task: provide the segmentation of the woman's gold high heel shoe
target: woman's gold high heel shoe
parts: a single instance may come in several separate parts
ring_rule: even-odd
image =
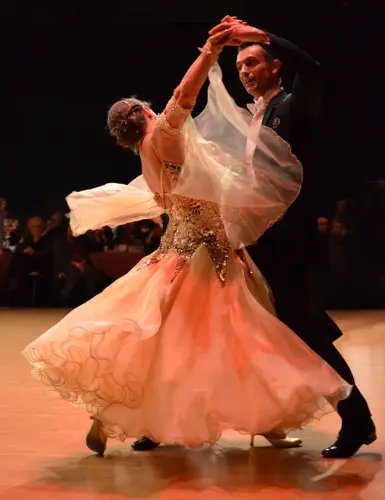
[[[86,438],[86,444],[88,448],[96,453],[100,456],[103,456],[106,448],[107,438],[103,431],[102,426],[102,422],[95,417],[90,417],[93,422],[90,430]]]
[[[300,447],[302,444],[302,440],[298,438],[290,437],[286,436],[282,437],[275,436],[273,431],[271,434],[266,434],[262,435],[271,445],[277,448],[281,448],[285,449],[294,448]],[[254,441],[255,435],[251,435],[250,447],[254,447]]]

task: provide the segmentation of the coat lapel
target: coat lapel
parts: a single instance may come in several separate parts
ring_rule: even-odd
[[[269,122],[273,113],[274,109],[277,105],[281,104],[287,96],[287,92],[283,91],[274,96],[274,97],[269,103],[264,114],[262,122],[263,125],[267,125]]]

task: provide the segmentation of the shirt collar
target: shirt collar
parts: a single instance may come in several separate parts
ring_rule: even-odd
[[[255,99],[254,98],[254,103],[251,103],[247,104],[247,107],[252,114],[256,114],[259,111],[264,111],[271,100],[282,91],[283,91],[283,87],[277,87],[277,88],[267,91],[264,96],[260,96],[259,98]]]

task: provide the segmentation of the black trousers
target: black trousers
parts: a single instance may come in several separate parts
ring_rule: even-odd
[[[247,249],[251,257],[266,279],[273,293],[278,318],[290,328],[314,351],[330,365],[345,381],[354,386],[350,397],[338,403],[338,412],[342,419],[343,429],[356,428],[361,423],[365,424],[370,419],[371,415],[367,402],[355,384],[354,377],[348,365],[333,343],[342,333],[338,327],[324,310],[319,309],[315,300],[313,303],[309,275],[309,262],[306,256],[307,252],[301,240],[293,241],[292,237],[285,237],[285,232],[281,230],[275,233],[273,227],[254,245]]]

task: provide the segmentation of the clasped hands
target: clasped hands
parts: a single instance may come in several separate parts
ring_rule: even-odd
[[[248,23],[239,19],[235,16],[226,15],[221,21],[222,22],[209,31],[209,37],[206,43],[210,46],[221,48],[225,46],[238,46],[243,43],[250,42],[269,44],[269,37],[265,32],[261,30],[248,25]]]

